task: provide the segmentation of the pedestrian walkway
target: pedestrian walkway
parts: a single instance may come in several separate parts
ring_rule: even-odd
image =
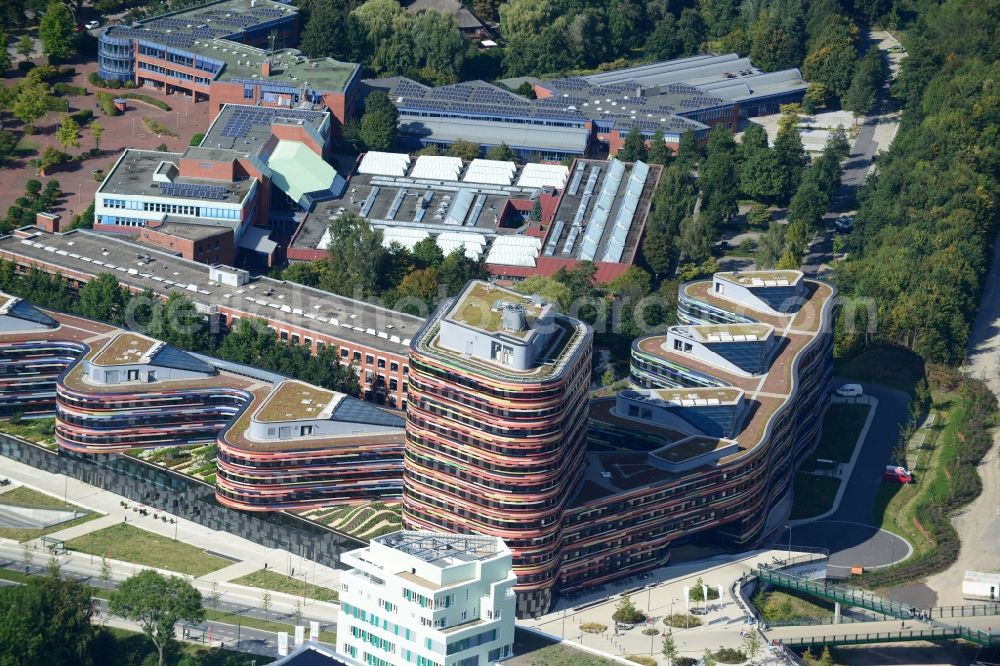
[[[115,516],[109,516],[105,515],[95,519],[51,533],[46,536],[50,539],[55,539],[63,541],[68,541],[86,534],[106,528],[121,522],[121,520]]]

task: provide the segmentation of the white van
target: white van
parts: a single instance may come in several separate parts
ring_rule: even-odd
[[[845,384],[835,390],[835,394],[841,397],[857,397],[863,395],[863,387],[859,384]]]

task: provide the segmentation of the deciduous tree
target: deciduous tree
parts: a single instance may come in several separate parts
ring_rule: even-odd
[[[389,149],[396,137],[398,120],[398,112],[385,93],[379,92],[373,92],[365,100],[365,112],[361,119],[360,130],[360,137],[365,145],[370,150],[384,151]]]
[[[39,25],[39,37],[45,54],[51,57],[59,59],[65,59],[72,53],[75,23],[70,9],[61,2],[52,2],[47,6],[45,15]]]
[[[112,613],[125,619],[138,623],[157,649],[159,666],[163,666],[165,651],[174,639],[175,625],[182,620],[197,623],[204,620],[205,612],[202,606],[202,595],[184,579],[174,576],[166,577],[152,570],[145,570],[125,580],[117,590],[111,593],[108,606]]]
[[[59,126],[56,131],[56,139],[65,150],[78,147],[80,144],[80,129],[79,125],[70,115],[66,114],[62,119]]]

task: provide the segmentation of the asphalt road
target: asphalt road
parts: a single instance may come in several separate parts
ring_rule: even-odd
[[[908,396],[903,392],[876,384],[863,383],[865,393],[874,396],[879,402],[875,416],[867,433],[840,505],[835,513],[825,519],[792,528],[791,541],[793,545],[820,547],[830,550],[829,577],[847,577],[852,566],[876,567],[886,565],[903,558],[909,553],[909,545],[902,539],[873,525],[870,514],[878,490],[883,482],[881,477],[884,467],[891,458],[891,451],[898,438],[899,428],[908,418]],[[833,384],[838,385],[846,380],[836,378]],[[789,536],[785,533],[776,537],[779,541]]]

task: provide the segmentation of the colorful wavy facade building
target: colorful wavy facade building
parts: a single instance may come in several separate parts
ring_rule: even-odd
[[[551,304],[475,280],[458,297],[443,303],[412,341],[404,477],[404,523],[408,528],[484,534],[503,538],[511,549],[518,582],[518,614],[543,612],[551,603],[562,555],[564,514],[583,479],[591,358],[592,331],[586,325],[557,313]]]
[[[679,322],[665,334],[638,338],[632,345],[631,388],[613,397],[589,400],[590,332],[584,324],[554,314],[540,301],[476,282],[434,314],[412,343],[410,389],[404,469],[404,522],[411,527],[501,535],[513,550],[520,616],[546,612],[556,592],[570,592],[664,565],[673,546],[703,532],[731,544],[748,544],[760,539],[783,520],[779,500],[789,492],[794,461],[815,444],[832,372],[833,288],[792,271],[760,273],[719,273],[711,280],[685,284],[680,288]],[[538,347],[534,356],[525,353],[533,327],[559,332]]]
[[[341,503],[400,498],[404,419],[361,400],[267,372],[184,352],[152,338],[59,313],[46,313],[18,299],[0,293],[0,407],[5,415],[46,416],[55,413],[55,437],[60,448],[84,455],[119,454],[130,450],[217,443],[216,497],[224,505],[245,510],[307,509]]]
[[[49,416],[55,411],[55,379],[73,362],[87,350],[82,341],[89,331],[78,326],[67,326],[19,298],[0,293],[0,417],[8,418],[14,416],[30,417]],[[111,328],[96,325],[98,331]]]
[[[634,388],[612,398],[593,400],[586,480],[566,516],[559,590],[573,591],[663,565],[672,547],[700,534],[734,545],[750,544],[766,536],[786,518],[787,506],[778,502],[790,491],[794,462],[816,444],[829,392],[832,370],[834,288],[795,271],[719,273],[710,280],[683,284],[679,291],[678,324],[663,335],[645,336],[632,342],[631,379]]]

